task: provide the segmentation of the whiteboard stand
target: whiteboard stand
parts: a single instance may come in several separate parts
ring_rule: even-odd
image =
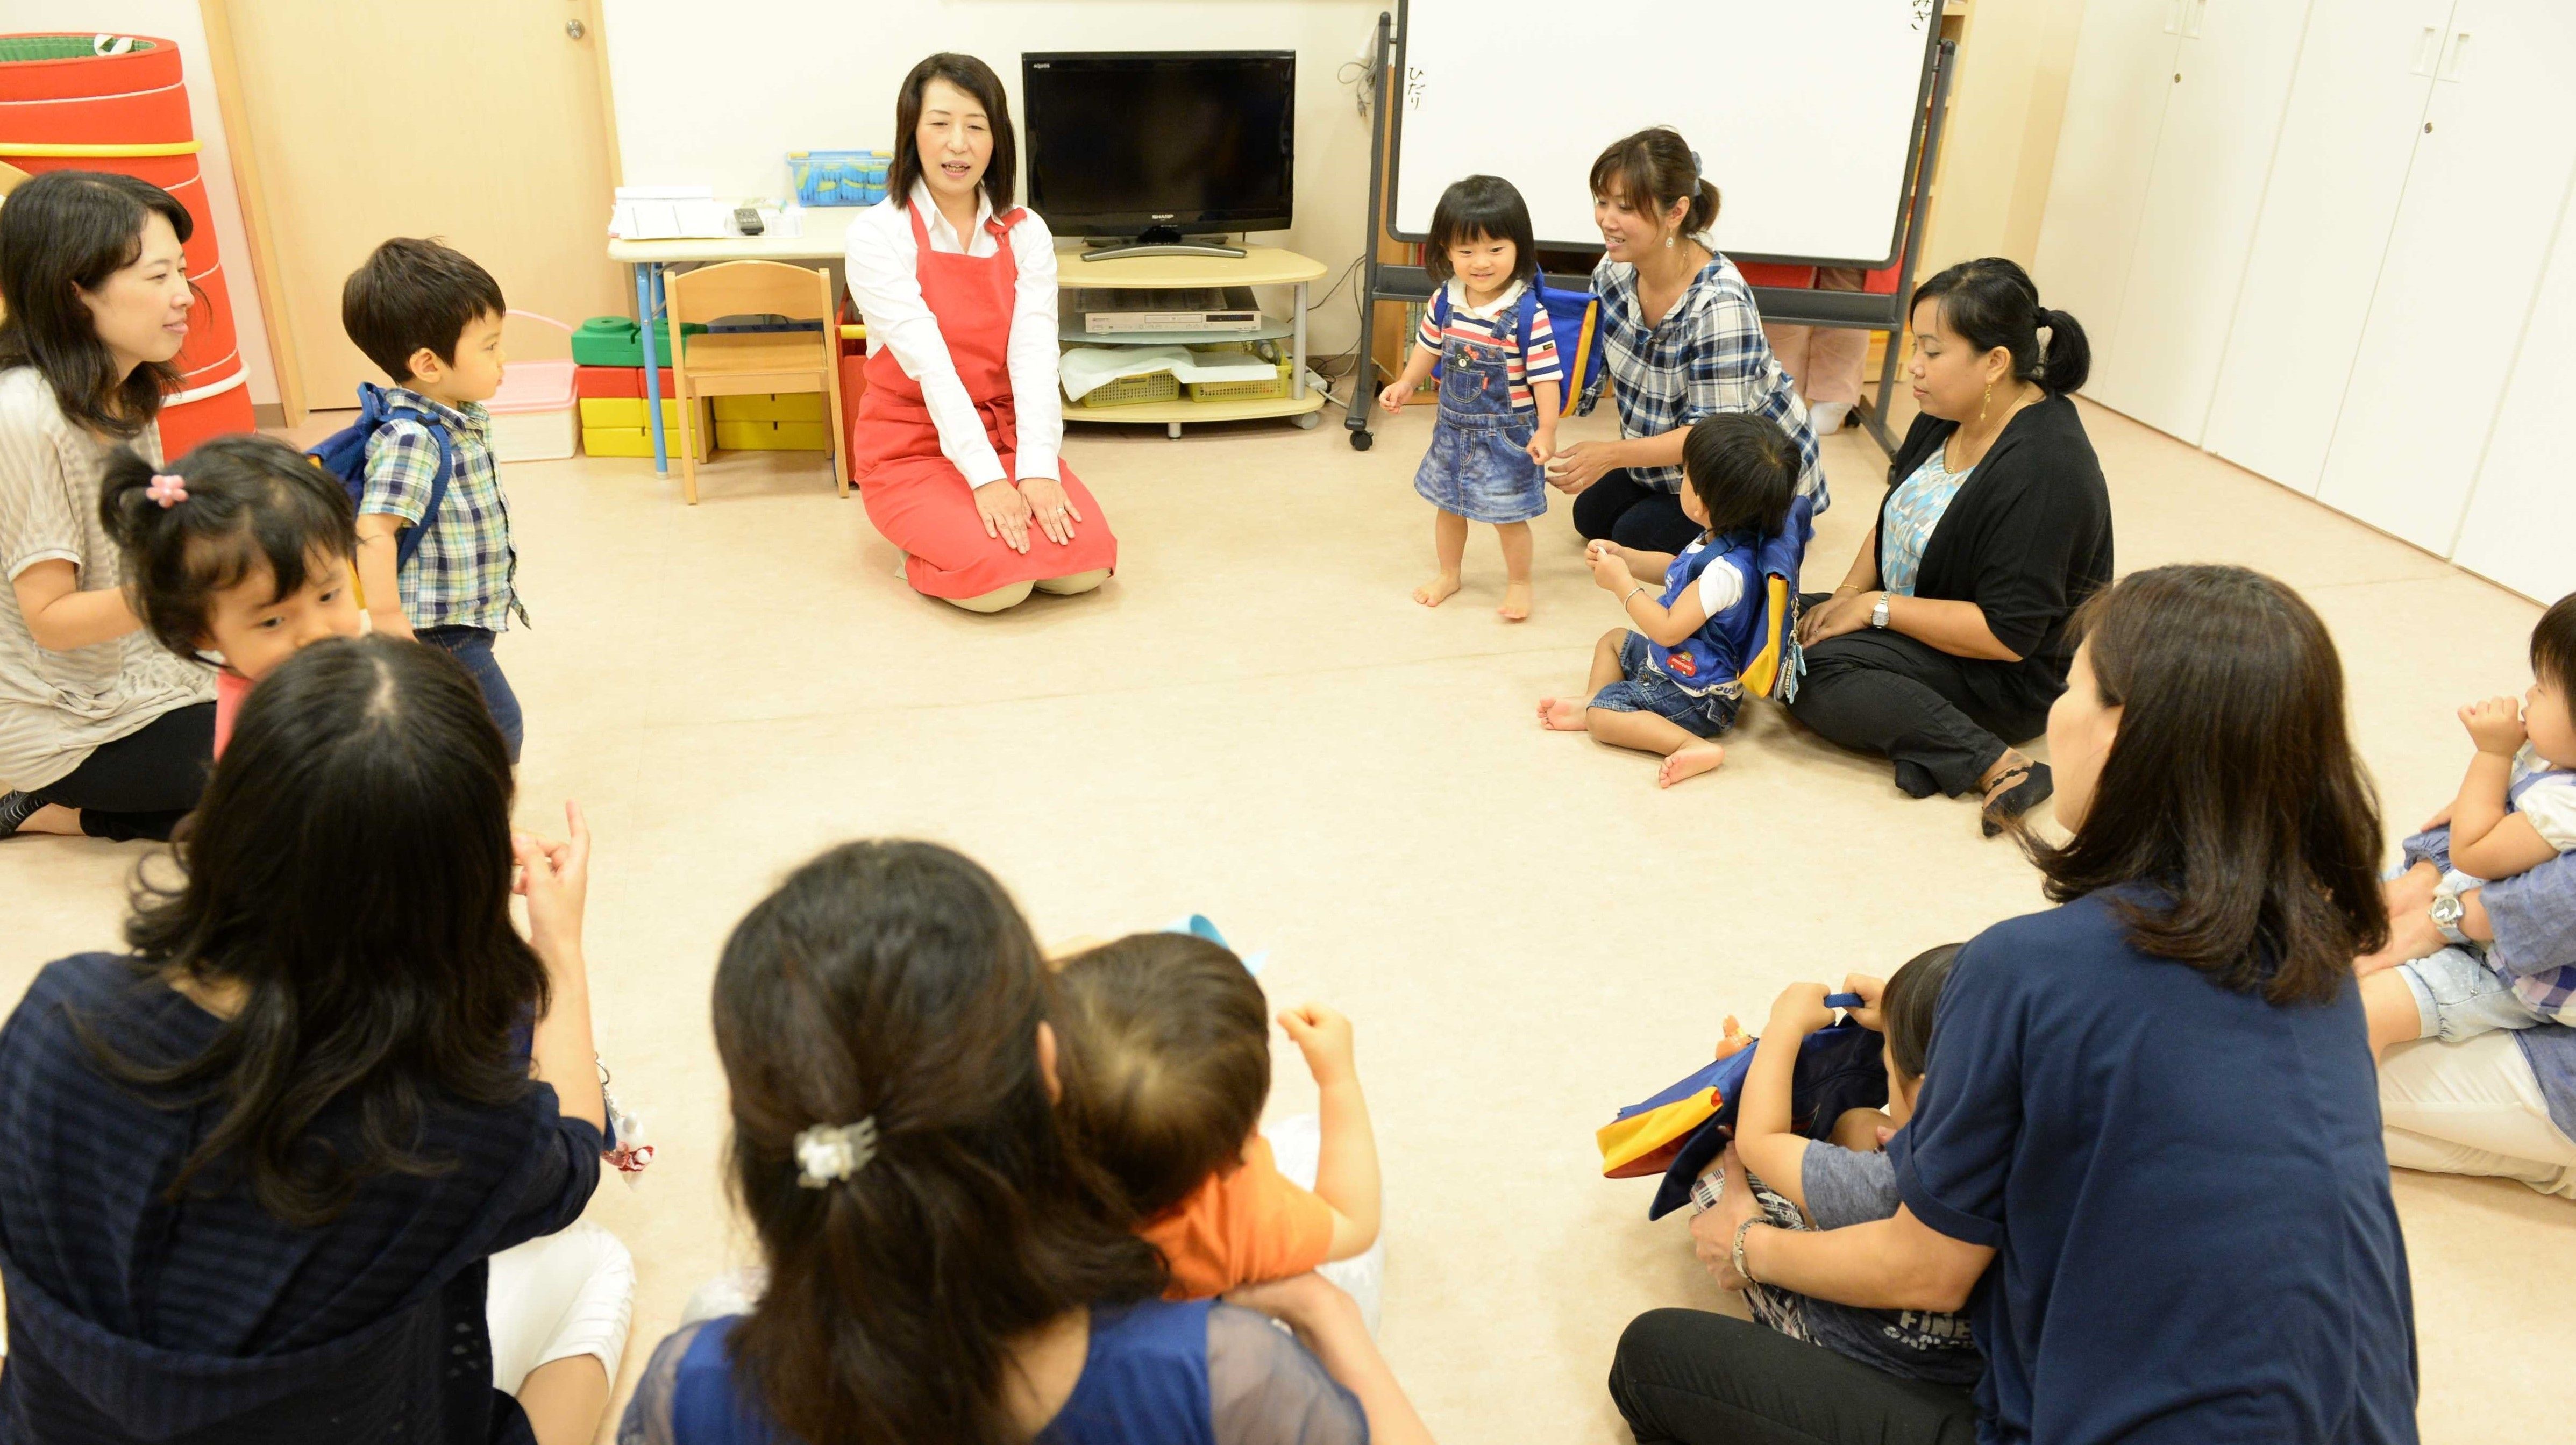
[[[1898,439],[1889,426],[1889,406],[1909,319],[1906,301],[1914,286],[1955,62],[1955,42],[1943,38],[1932,50],[1919,89],[1896,288],[1891,294],[1763,287],[1750,288],[1765,322],[1849,328],[1885,333],[1887,341],[1876,400],[1864,398],[1855,409],[1868,433],[1892,458]],[[1357,361],[1344,423],[1354,450],[1367,450],[1374,440],[1369,428],[1374,399],[1373,340],[1376,301],[1427,305],[1435,288],[1422,266],[1385,264],[1377,258],[1381,240],[1401,240],[1393,226],[1389,134],[1393,96],[1387,83],[1394,70],[1393,16],[1381,11],[1375,30],[1371,80],[1374,96],[1368,216]],[[1802,257],[1760,256],[1763,262],[1810,264]],[[1848,260],[1824,259],[1821,264],[1846,265]]]

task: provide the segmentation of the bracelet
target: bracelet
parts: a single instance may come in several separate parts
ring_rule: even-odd
[[[1758,1213],[1740,1222],[1733,1241],[1731,1263],[1737,1274],[1749,1283],[1758,1283],[1751,1274],[1745,1256],[1745,1244],[1746,1232],[1755,1225],[1767,1223],[1766,1219]]]
[[[1864,590],[1857,584],[1845,584],[1834,589],[1833,595],[1838,597],[1847,593],[1854,593]]]
[[[1640,584],[1623,598],[1623,607],[1636,596],[1649,590],[1645,584]]]

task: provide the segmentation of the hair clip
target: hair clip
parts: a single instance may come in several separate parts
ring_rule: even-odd
[[[176,474],[154,474],[146,489],[146,496],[165,510],[189,498],[183,477]]]
[[[800,1169],[799,1186],[818,1189],[849,1178],[866,1167],[877,1153],[877,1128],[872,1116],[846,1126],[816,1125],[798,1133],[793,1150]]]

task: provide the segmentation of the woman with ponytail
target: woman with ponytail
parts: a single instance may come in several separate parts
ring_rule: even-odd
[[[0,840],[19,832],[166,839],[206,786],[214,718],[212,674],[205,666],[166,651],[149,635],[124,594],[118,551],[101,525],[99,485],[110,455],[128,447],[156,466],[161,459],[155,417],[186,332],[192,296],[183,250],[192,222],[180,203],[156,186],[122,175],[59,170],[26,182],[0,208],[0,577],[0,824]]]
[[[1911,302],[1914,353],[1908,368],[1920,413],[1893,461],[1879,519],[1833,594],[1802,597],[1805,672],[1790,708],[1797,718],[1837,744],[1890,757],[1897,786],[1911,796],[1982,794],[1981,827],[1989,837],[2052,795],[2051,769],[2011,746],[2041,733],[2051,704],[2065,690],[2073,644],[2066,627],[2078,606],[2113,578],[2112,514],[2102,473],[2070,394],[2082,386],[2090,366],[2087,339],[2073,316],[2040,306],[2036,286],[2016,262],[1989,257],[1952,266],[1917,287]]]
[[[1788,434],[1799,454],[1798,492],[1820,513],[1829,504],[1817,444],[1792,382],[1772,355],[1749,287],[1732,262],[1713,249],[1720,192],[1701,172],[1698,154],[1670,127],[1652,127],[1616,141],[1598,156],[1588,177],[1605,252],[1593,275],[1605,364],[1621,419],[1620,440],[1577,443],[1558,452],[1546,468],[1549,482],[1575,498],[1572,517],[1579,535],[1635,552],[1679,554],[1699,539],[1701,528],[1681,511],[1683,447],[1692,425],[1711,414],[1746,413],[1761,416]]]
[[[1377,1352],[1350,1297],[1311,1275],[1235,1293],[1235,1303],[1163,1301],[1163,1261],[1133,1231],[1104,1175],[1068,1149],[1052,1106],[1059,1089],[1050,984],[1027,926],[997,881],[968,859],[936,845],[902,841],[845,844],[808,863],[744,918],[725,945],[714,987],[714,1032],[729,1081],[733,1123],[730,1183],[760,1242],[769,1284],[749,1312],[686,1324],[657,1348],[622,1421],[620,1445],[1229,1445],[1415,1445],[1429,1438]]]

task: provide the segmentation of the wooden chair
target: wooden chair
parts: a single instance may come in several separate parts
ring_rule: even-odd
[[[738,261],[678,273],[668,281],[668,311],[677,353],[671,364],[679,428],[684,497],[690,505],[697,503],[695,426],[697,400],[713,396],[820,391],[828,397],[829,430],[828,451],[838,494],[847,496],[849,478],[841,400],[838,388],[838,351],[829,272],[767,261]],[[684,326],[739,314],[773,314],[820,324],[814,331],[682,335]]]

